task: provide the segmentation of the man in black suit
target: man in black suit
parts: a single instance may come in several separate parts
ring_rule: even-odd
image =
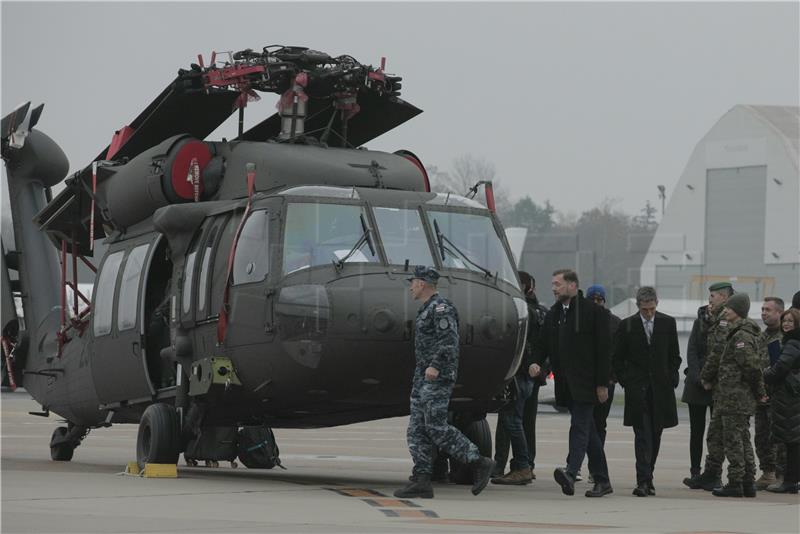
[[[569,408],[571,415],[569,442],[568,467],[555,469],[554,478],[566,495],[573,495],[575,479],[587,454],[589,459],[589,469],[594,481],[594,487],[586,492],[586,497],[600,497],[612,493],[603,446],[594,421],[593,413],[595,405],[607,401],[610,375],[610,348],[611,338],[607,313],[600,307],[585,298],[578,288],[578,278],[574,270],[564,269],[553,272],[552,287],[556,302],[547,313],[538,339],[534,345],[534,363],[529,368],[530,375],[537,378],[546,360],[550,362],[555,379],[556,404]]]
[[[654,288],[646,286],[639,289],[636,296],[638,313],[624,319],[618,328],[614,345],[613,366],[616,377],[625,391],[624,426],[633,426],[635,437],[635,447],[637,486],[633,491],[634,495],[641,497],[655,494],[653,483],[653,473],[660,446],[663,429],[677,426],[678,420],[674,388],[678,386],[681,360],[675,318],[657,311],[658,299]]]

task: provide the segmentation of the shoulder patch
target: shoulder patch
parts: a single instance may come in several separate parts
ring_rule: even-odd
[[[440,329],[445,330],[449,327],[449,321],[445,318],[443,318],[439,320],[438,325]]]

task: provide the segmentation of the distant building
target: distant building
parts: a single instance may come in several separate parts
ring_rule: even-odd
[[[738,105],[727,112],[697,144],[671,196],[663,218],[641,266],[641,285],[654,285],[662,298],[706,299],[708,284],[729,279],[738,290],[748,292],[754,302],[772,295],[788,298],[800,287],[800,182],[798,171],[800,148],[800,107]]]

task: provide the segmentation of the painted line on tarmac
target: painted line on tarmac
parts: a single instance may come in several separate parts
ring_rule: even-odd
[[[483,520],[455,519],[439,518],[434,518],[430,519],[423,519],[416,522],[433,525],[451,525],[479,527],[498,527],[523,528],[527,529],[534,528],[538,528],[564,530],[590,530],[620,528],[616,526],[590,525],[547,523],[521,522],[507,521]]]
[[[368,488],[323,488],[346,497],[355,497],[383,513],[385,517],[413,519],[428,518],[439,518],[438,514],[432,510],[420,509],[421,506],[409,500],[392,498],[376,490]]]

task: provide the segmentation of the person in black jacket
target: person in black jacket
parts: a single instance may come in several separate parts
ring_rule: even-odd
[[[767,491],[779,493],[798,493],[798,483],[800,479],[800,310],[792,308],[781,314],[781,322],[784,333],[782,351],[777,361],[764,371],[764,382],[773,386],[773,393],[771,398],[773,439],[786,444],[786,467],[782,483],[768,486]]]
[[[654,495],[653,474],[660,446],[663,429],[677,426],[678,420],[674,391],[679,382],[679,371],[681,363],[676,323],[673,317],[656,311],[658,301],[655,289],[646,285],[639,289],[636,296],[636,302],[639,312],[622,320],[614,343],[613,368],[618,381],[625,391],[624,425],[633,427],[635,435],[635,448],[637,485],[632,494],[639,497]]]
[[[523,420],[525,405],[532,393],[534,388],[533,380],[529,375],[528,370],[531,363],[532,354],[526,338],[526,347],[523,355],[523,359],[513,379],[515,387],[515,395],[514,399],[501,408],[498,414],[498,419],[496,439],[495,475],[498,469],[502,471],[508,452],[507,442],[510,441],[513,455],[510,465],[510,471],[504,475],[492,477],[492,483],[504,485],[521,485],[530,484],[533,478],[530,454],[526,437],[523,426]],[[531,276],[527,273],[521,270],[520,275],[524,290],[527,280],[529,289]],[[536,319],[531,317],[529,309],[529,316],[528,337],[532,332],[531,323]]]
[[[687,366],[684,371],[685,375],[683,392],[681,397],[681,401],[688,404],[690,424],[690,436],[689,440],[690,456],[690,476],[683,480],[684,484],[693,489],[699,489],[702,483],[701,478],[701,463],[703,455],[704,437],[706,430],[706,414],[713,412],[712,392],[703,387],[700,380],[700,373],[705,363],[709,348],[707,336],[710,328],[714,323],[724,301],[733,291],[730,283],[716,283],[709,287],[709,302],[717,302],[717,309],[713,309],[710,304],[698,308],[697,317],[693,324],[687,347]]]
[[[528,368],[532,377],[539,376],[544,361],[549,360],[555,377],[556,404],[570,408],[571,422],[569,437],[569,462],[567,468],[556,468],[554,478],[566,495],[573,495],[576,476],[588,452],[589,469],[594,481],[594,487],[586,492],[586,497],[601,497],[612,492],[603,445],[594,422],[593,411],[596,404],[605,402],[608,397],[608,384],[610,377],[610,350],[611,338],[609,330],[608,315],[603,309],[585,298],[578,288],[578,276],[573,270],[565,269],[553,272],[552,287],[556,302],[547,313],[540,335],[534,348],[534,363]]]
[[[606,295],[604,287],[596,283],[588,288],[586,294],[586,298],[608,311],[609,329],[612,341],[610,352],[613,357],[614,351],[614,343],[615,335],[619,326],[621,319],[612,313],[606,307]],[[606,402],[595,406],[594,413],[595,424],[602,442],[605,443],[606,436],[607,420],[613,402],[615,390],[615,378],[612,371],[612,376],[609,381],[608,388],[608,398]]]
[[[532,363],[533,345],[538,336],[548,309],[541,305],[536,294],[536,285],[535,278],[525,271],[519,271],[520,280],[525,297],[528,310],[528,328],[525,347],[525,358],[520,366],[520,371],[527,376],[530,363]],[[546,376],[550,371],[545,371],[537,377],[532,379],[532,392],[525,402],[522,418],[522,425],[528,450],[530,469],[530,481],[535,480],[536,432],[536,421],[538,409],[538,395],[540,387],[546,384]],[[493,478],[502,477],[509,456],[510,439],[501,418],[498,417],[495,439],[495,471]]]

